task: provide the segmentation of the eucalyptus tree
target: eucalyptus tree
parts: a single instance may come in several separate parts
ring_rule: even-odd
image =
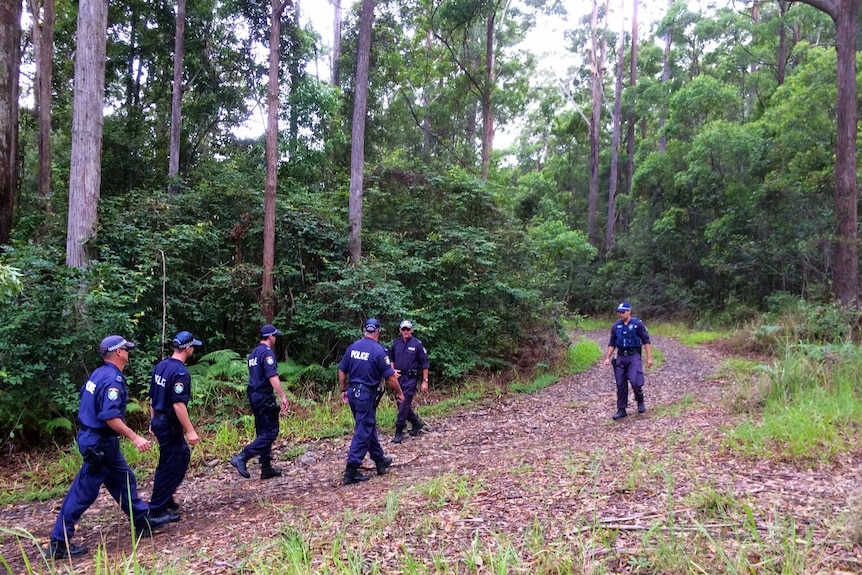
[[[107,0],[82,0],[79,4],[75,66],[74,108],[72,127],[72,138],[66,247],[66,264],[71,267],[80,268],[89,267],[91,258],[86,246],[95,234],[98,215],[98,204],[100,195],[104,96],[108,9]]]
[[[18,148],[18,107],[19,85],[18,72],[20,67],[21,51],[20,45],[21,39],[21,4],[17,0],[0,4],[0,244],[8,243],[11,235],[17,184]]]
[[[266,163],[266,177],[264,209],[263,261],[261,299],[261,313],[267,322],[274,322],[275,312],[273,298],[273,268],[275,260],[275,220],[278,160],[278,119],[280,110],[279,101],[279,72],[281,33],[281,20],[286,7],[291,4],[291,0],[271,0],[270,23],[268,88],[267,93]]]
[[[362,256],[361,234],[362,230],[362,204],[364,181],[365,116],[367,107],[369,65],[374,13],[374,0],[362,0],[355,80],[351,146],[349,205],[349,223],[348,248],[351,266],[358,264]]]
[[[608,253],[613,251],[615,219],[616,221],[615,204],[619,180],[619,149],[622,115],[623,71],[624,67],[625,29],[619,34],[615,78],[614,103],[612,119],[611,163],[610,170],[608,200],[608,207],[605,238],[605,249]]]
[[[834,22],[836,31],[837,72],[836,76],[837,90],[836,118],[837,122],[837,139],[835,149],[835,190],[834,205],[836,224],[834,273],[834,295],[838,302],[857,308],[859,303],[858,250],[857,125],[858,120],[857,97],[857,46],[859,13],[862,0],[800,0],[829,15]]]
[[[173,194],[177,192],[177,184],[176,180],[179,174],[180,139],[182,115],[183,71],[183,64],[185,45],[186,0],[177,0],[174,48],[174,70],[172,88],[169,159],[168,177],[170,181],[169,188]]]
[[[53,212],[53,205],[50,201],[52,186],[51,124],[52,110],[52,96],[54,31],[55,21],[55,0],[43,0],[30,3],[36,68],[35,89],[36,112],[38,120],[38,156],[37,165],[38,175],[37,194],[41,208],[48,212]]]
[[[509,48],[523,38],[532,20],[531,16],[501,0],[443,0],[435,8],[433,16],[434,35],[445,47],[453,61],[466,79],[469,87],[476,95],[482,118],[480,167],[483,179],[487,180],[493,146],[496,112],[500,109],[498,87],[503,69],[513,88],[517,86],[517,66],[512,66],[518,57],[505,57],[503,48]],[[468,132],[475,124],[468,111]]]

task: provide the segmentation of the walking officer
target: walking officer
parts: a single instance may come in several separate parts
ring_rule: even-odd
[[[375,464],[378,475],[385,474],[392,463],[392,458],[386,456],[378,440],[376,416],[376,409],[383,392],[380,381],[384,379],[393,390],[399,403],[404,402],[404,396],[400,387],[396,371],[391,367],[387,352],[379,342],[380,322],[374,318],[370,318],[365,322],[364,336],[349,346],[338,366],[338,380],[344,401],[349,403],[355,422],[354,432],[347,459],[343,482],[349,484],[369,480],[368,476],[361,474],[359,470],[366,454],[370,455]]]
[[[172,520],[178,521],[180,516],[172,512],[179,508],[173,496],[184,478],[190,463],[190,446],[198,443],[199,437],[190,419],[188,409],[191,387],[191,377],[186,364],[202,342],[187,331],[180,331],[172,341],[173,352],[171,357],[165,359],[156,365],[152,372],[149,393],[151,401],[150,410],[151,419],[150,426],[159,443],[160,450],[159,461],[155,472],[150,503],[150,513],[154,516],[170,514]]]
[[[259,345],[248,356],[249,379],[248,396],[254,415],[257,437],[237,455],[232,458],[230,462],[244,478],[250,478],[246,465],[248,459],[259,455],[261,480],[282,476],[282,472],[271,465],[272,457],[271,448],[279,432],[279,415],[287,411],[288,401],[281,384],[277,369],[277,363],[273,349],[277,338],[283,333],[272,325],[267,324],[261,328]],[[280,409],[275,397],[276,392],[280,398]]]
[[[392,367],[400,372],[399,382],[405,399],[398,403],[398,412],[395,425],[394,443],[401,443],[403,439],[403,432],[408,421],[412,424],[410,434],[417,437],[425,425],[412,408],[412,401],[416,393],[420,375],[422,379],[421,388],[423,393],[427,392],[429,363],[427,353],[421,341],[413,335],[413,324],[408,320],[403,320],[400,325],[400,337],[391,344],[389,355]]]
[[[122,511],[132,519],[138,534],[151,534],[152,530],[168,522],[170,517],[150,517],[148,505],[139,497],[134,473],[129,467],[120,449],[119,436],[127,437],[141,453],[151,448],[151,442],[135,432],[125,424],[128,391],[123,371],[129,360],[129,351],[136,345],[117,334],[102,339],[99,350],[104,364],[94,370],[82,388],[78,414],[79,428],[77,435],[77,446],[83,457],[83,463],[64,500],[50,537],[49,555],[56,559],[88,553],[88,547],[71,543],[76,524],[84,513],[95,501],[103,484],[113,499],[120,504]]]
[[[613,417],[614,421],[627,416],[628,394],[628,388],[630,383],[637,403],[638,413],[645,413],[645,405],[643,392],[644,376],[641,354],[644,348],[647,358],[647,367],[651,367],[653,363],[652,352],[649,334],[645,324],[637,318],[631,316],[631,305],[627,302],[621,302],[617,308],[619,318],[612,328],[605,358],[605,365],[611,364],[611,356],[616,348],[617,355],[613,362],[617,391],[617,410]]]

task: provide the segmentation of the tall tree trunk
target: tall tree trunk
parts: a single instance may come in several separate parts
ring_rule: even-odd
[[[778,0],[780,13],[779,20],[779,40],[777,58],[777,85],[782,86],[785,80],[787,60],[787,42],[786,15],[789,9],[790,4],[789,0]]]
[[[856,74],[857,26],[861,0],[801,0],[806,3],[828,14],[833,19],[836,29],[837,71],[837,100],[836,115],[837,127],[835,173],[835,212],[836,224],[835,255],[833,265],[833,280],[834,296],[838,302],[858,308],[858,229],[857,144],[858,120]]]
[[[670,79],[670,55],[673,38],[673,34],[672,27],[669,27],[665,39],[665,43],[663,57],[662,80],[662,85],[667,86]],[[666,144],[667,140],[663,130],[665,124],[668,111],[666,105],[659,120],[659,129],[660,133],[659,142],[659,151],[663,154],[666,150]],[[670,8],[675,0],[668,0],[668,8]]]
[[[605,249],[608,254],[612,252],[614,244],[615,206],[615,201],[618,185],[619,161],[619,150],[622,115],[621,107],[623,86],[624,63],[625,31],[623,27],[620,33],[617,57],[616,79],[615,86],[615,98],[612,121],[611,167],[610,167],[607,222],[606,226]]]
[[[280,58],[281,16],[290,0],[271,0],[271,23],[269,53],[267,108],[268,119],[266,133],[266,173],[264,215],[263,260],[261,300],[261,314],[269,324],[275,319],[273,270],[275,257],[275,222],[278,156],[278,123],[279,111],[278,82]]]
[[[292,20],[289,24],[289,33],[294,53],[289,61],[289,83],[291,97],[295,98],[299,91],[299,87],[302,80],[302,71],[299,64],[300,24],[300,0],[293,0],[293,15]],[[293,99],[289,109],[288,144],[288,158],[292,161],[296,159],[299,140],[299,112],[297,102]]]
[[[423,116],[422,120],[423,140],[423,157],[426,161],[430,160],[431,156],[433,141],[431,134],[430,115],[430,105],[431,101],[430,96],[430,77],[426,80],[429,84],[428,89],[423,90],[422,99]],[[425,49],[425,56],[427,61],[430,61],[431,57],[433,35],[429,22],[429,27],[426,32]]]
[[[177,9],[175,29],[175,45],[173,79],[169,158],[169,189],[171,194],[176,194],[178,189],[177,180],[179,173],[180,145],[181,137],[183,82],[184,35],[186,12],[186,0],[177,0]]]
[[[489,171],[491,151],[493,146],[494,124],[494,119],[492,107],[492,97],[495,85],[495,72],[494,27],[496,15],[496,11],[493,7],[487,17],[486,38],[485,83],[482,93],[482,157],[481,161],[482,179],[487,181]]]
[[[43,0],[40,17],[38,4],[31,2],[33,20],[34,46],[36,53],[36,110],[39,128],[38,141],[38,171],[37,194],[41,209],[49,213],[53,213],[54,207],[51,201],[52,183],[51,121],[52,111],[53,45],[55,18],[55,0]]]
[[[20,42],[21,4],[18,0],[11,0],[0,4],[0,244],[6,244],[10,242],[17,184],[18,124],[19,71],[21,54]]]
[[[365,119],[367,107],[369,64],[375,0],[362,0],[360,16],[360,24],[352,127],[350,185],[349,194],[349,230],[348,245],[350,266],[358,264],[362,255],[361,239],[362,225],[362,212],[364,169],[364,153]]]
[[[95,233],[100,186],[101,148],[102,143],[108,0],[81,0],[78,7],[76,56],[74,63],[74,92],[69,199],[66,251],[66,264],[71,267],[80,268],[87,267],[91,260],[86,244]]]
[[[603,33],[599,38],[598,23],[598,0],[594,0],[591,21],[591,40],[590,63],[592,87],[592,112],[589,130],[590,150],[590,165],[588,203],[588,240],[595,247],[599,247],[598,208],[599,180],[599,162],[601,125],[602,91],[603,70],[605,61],[606,40]],[[609,0],[607,0],[604,14],[607,16]]]
[[[339,61],[341,53],[341,29],[342,11],[341,0],[333,0],[333,40],[331,68],[331,82],[333,86],[338,86],[340,82],[339,67]]]
[[[636,115],[633,108],[629,114],[627,120],[627,164],[624,193],[628,195],[631,191],[634,169],[635,141],[635,131]],[[630,61],[629,86],[633,93],[637,83],[638,30],[638,0],[633,0],[633,4],[631,36]]]

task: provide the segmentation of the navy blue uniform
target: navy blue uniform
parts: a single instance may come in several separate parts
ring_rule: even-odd
[[[153,432],[158,440],[160,448],[159,462],[154,477],[150,506],[153,514],[164,512],[172,500],[174,493],[183,480],[190,463],[190,449],[185,437],[183,429],[174,409],[174,403],[188,404],[191,390],[191,377],[185,363],[172,357],[164,360],[157,364],[152,373],[149,393],[154,416],[150,423]]]
[[[641,353],[642,346],[651,343],[648,331],[643,322],[636,317],[632,317],[626,325],[621,319],[616,322],[612,328],[608,346],[616,348],[617,355],[614,365],[614,372],[617,389],[617,409],[626,409],[628,402],[628,389],[630,381],[636,401],[644,402],[643,387],[645,381]]]
[[[403,429],[409,420],[415,429],[421,427],[419,418],[412,408],[412,401],[415,395],[423,370],[429,368],[429,363],[427,353],[421,341],[411,335],[406,342],[403,338],[399,338],[392,343],[389,353],[390,360],[400,372],[399,382],[405,399],[398,406],[398,413],[395,425],[397,429]]]
[[[254,441],[245,447],[241,455],[246,459],[255,456],[260,456],[261,465],[269,465],[272,459],[271,448],[279,433],[279,416],[280,410],[276,400],[270,378],[278,375],[275,353],[269,346],[260,342],[248,357],[249,380],[248,393],[249,400],[254,413],[256,431],[257,435]]]
[[[104,422],[116,418],[125,419],[128,396],[126,381],[121,371],[109,362],[93,371],[82,390],[78,416],[81,427],[77,434],[78,448],[84,459],[82,467],[76,476],[63,502],[60,512],[50,536],[53,541],[63,541],[71,538],[82,515],[98,497],[100,488],[103,483],[112,498],[119,503],[124,513],[130,516],[136,524],[148,514],[148,506],[138,495],[136,479],[120,450],[118,434]]]
[[[347,376],[347,399],[355,420],[355,429],[347,459],[347,466],[356,469],[360,467],[366,454],[370,455],[377,464],[384,460],[385,454],[379,442],[377,433],[376,410],[378,401],[382,395],[381,380],[386,379],[394,373],[385,348],[371,338],[363,337],[348,348],[338,366]]]

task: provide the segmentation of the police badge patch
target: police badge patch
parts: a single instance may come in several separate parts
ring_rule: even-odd
[[[109,400],[114,401],[118,399],[119,395],[119,390],[116,388],[109,388],[108,391],[107,396]]]
[[[184,386],[182,382],[178,382],[174,384],[173,390],[175,394],[182,394],[184,390]]]
[[[274,358],[271,356],[267,356],[266,359],[266,363],[269,365],[273,365],[275,362]]]

